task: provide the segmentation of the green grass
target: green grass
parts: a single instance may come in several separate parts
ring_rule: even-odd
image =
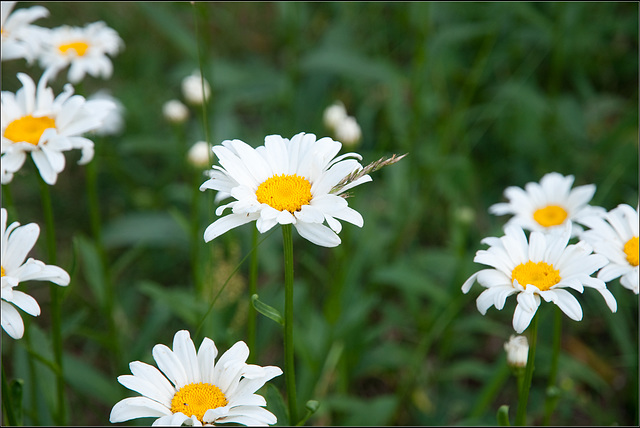
[[[153,364],[151,349],[157,342],[170,345],[176,330],[189,329],[197,346],[204,336],[212,338],[221,352],[246,337],[249,261],[242,263],[199,328],[214,296],[252,247],[252,223],[205,244],[201,233],[214,219],[213,192],[196,189],[205,180],[184,161],[190,145],[209,136],[213,144],[236,138],[258,147],[270,133],[289,138],[301,131],[329,136],[322,122],[323,109],[340,99],[362,127],[363,139],[357,150],[365,164],[392,154],[409,153],[402,161],[372,174],[374,181],[355,188],[348,203],[366,219],[363,229],[344,222],[339,248],[320,248],[294,234],[296,353],[296,374],[299,411],[309,399],[321,403],[306,425],[495,425],[498,408],[507,403],[513,421],[517,399],[515,380],[506,369],[503,344],[509,338],[515,298],[511,297],[501,312],[491,308],[484,317],[474,307],[478,289],[462,294],[461,283],[482,266],[472,262],[483,236],[499,236],[506,218],[490,216],[487,207],[502,200],[506,186],[522,186],[552,171],[575,175],[575,185],[597,184],[592,204],[611,209],[622,203],[638,206],[638,4],[618,2],[535,3],[311,2],[254,3],[36,2],[48,8],[51,16],[34,23],[47,27],[105,21],[125,41],[125,48],[114,60],[114,75],[109,81],[86,77],[81,88],[86,96],[104,87],[126,106],[126,128],[120,136],[96,139],[96,163],[103,250],[92,232],[86,188],[87,166],[77,166],[78,152],[67,152],[67,166],[51,190],[56,228],[58,264],[71,274],[71,285],[63,290],[63,333],[68,422],[73,425],[107,425],[111,406],[132,393],[116,381],[134,359]],[[638,298],[614,280],[608,285],[619,304],[614,315],[592,289],[579,296],[585,315],[580,323],[564,317],[558,377],[559,399],[552,425],[638,425]],[[22,314],[31,336],[16,342],[2,333],[2,360],[9,379],[23,379],[24,425],[52,424],[56,400],[54,375],[41,359],[51,360],[49,289],[45,283],[30,283],[21,288],[39,301],[43,314],[35,318]],[[200,110],[192,109],[191,119],[179,129],[162,118],[162,103],[181,96],[180,81],[201,65],[213,89],[204,129]],[[258,246],[258,292],[260,300],[284,313],[282,237],[277,229]],[[531,423],[541,424],[552,342],[553,306],[541,304],[538,349],[528,414]],[[9,189],[18,222],[45,225],[35,168],[28,161],[8,186],[3,186],[3,208]],[[257,344],[251,351],[255,364],[284,366],[281,328],[277,323],[259,314]],[[18,60],[2,62],[2,90],[18,90],[17,71],[38,79],[42,70]],[[283,375],[262,391],[282,424],[286,419],[277,397],[286,390]],[[46,262],[46,240],[43,232],[31,256]],[[64,83],[64,73],[52,85],[57,94]]]

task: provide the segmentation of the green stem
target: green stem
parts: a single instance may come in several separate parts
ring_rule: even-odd
[[[57,284],[50,284],[51,306],[52,340],[55,361],[58,368],[56,375],[57,384],[58,406],[56,418],[57,420],[57,425],[65,425],[66,421],[65,408],[66,410],[65,395],[65,386],[63,372],[63,357],[61,325],[62,296]],[[56,243],[54,223],[53,210],[49,186],[39,175],[39,177],[46,231],[48,255],[48,264],[57,265],[56,248]]]
[[[250,303],[249,305],[247,315],[247,333],[248,345],[251,352],[248,362],[252,363],[257,360],[256,349],[257,317],[257,312]],[[256,248],[251,254],[250,262],[249,283],[249,298],[255,294],[257,294],[258,258],[257,245],[259,231],[254,226],[252,236],[252,248]]]
[[[292,228],[291,224],[282,225],[284,254],[285,282],[285,307],[284,342],[285,364],[285,378],[289,411],[289,425],[296,425],[297,421],[297,404],[296,389],[294,369],[294,352],[293,329],[293,273],[294,269],[293,262],[293,249]]]
[[[519,392],[518,404],[515,422],[515,425],[524,427],[526,419],[526,414],[528,399],[532,381],[537,339],[538,317],[538,313],[536,313],[533,318],[530,325],[529,330],[530,335],[529,340],[529,350],[526,368],[523,382]]]
[[[548,425],[552,414],[557,402],[558,397],[554,390],[556,386],[558,368],[558,364],[561,345],[562,327],[562,323],[563,315],[560,309],[556,305],[554,313],[554,332],[552,346],[552,356],[550,372],[547,387],[547,391],[545,403],[545,413],[543,421],[543,425]]]

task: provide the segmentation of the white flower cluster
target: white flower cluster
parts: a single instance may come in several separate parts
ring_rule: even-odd
[[[542,300],[555,303],[570,319],[580,321],[583,316],[580,303],[567,289],[582,293],[585,287],[597,289],[613,313],[617,310],[617,302],[605,283],[619,277],[622,285],[638,294],[638,210],[624,204],[608,212],[603,208],[588,205],[596,190],[595,185],[587,185],[571,188],[575,178],[554,172],[545,175],[539,183],[527,183],[524,189],[509,186],[504,193],[510,202],[491,205],[490,212],[497,215],[514,214],[504,227],[505,236],[482,239],[490,248],[477,251],[474,261],[492,267],[475,273],[462,285],[462,292],[467,293],[475,281],[487,289],[478,296],[476,303],[478,310],[484,315],[491,306],[502,309],[508,296],[517,293],[517,303],[513,319],[513,327],[519,334],[528,327]],[[578,238],[578,243],[568,244],[571,238]],[[530,230],[528,239],[524,230]],[[585,231],[583,226],[591,228]]]

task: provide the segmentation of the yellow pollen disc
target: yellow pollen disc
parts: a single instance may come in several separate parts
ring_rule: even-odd
[[[287,175],[284,174],[273,176],[261,183],[256,192],[257,202],[265,203],[279,211],[288,211],[292,213],[301,209],[302,205],[308,205],[312,198],[310,182],[306,179],[297,175]]]
[[[4,277],[6,275],[6,271],[5,271],[4,267],[1,267],[0,265],[1,273],[1,277]]]
[[[55,120],[49,117],[34,117],[29,115],[13,121],[7,126],[4,133],[4,137],[14,142],[26,142],[34,145],[38,145],[41,136],[44,131],[49,128],[56,128]]]
[[[565,209],[559,206],[555,205],[550,205],[543,208],[536,210],[533,215],[534,219],[541,225],[544,227],[548,227],[560,225],[565,221],[568,216],[568,214]]]
[[[198,420],[204,424],[203,417],[207,410],[225,406],[228,402],[225,396],[217,386],[207,383],[194,383],[183,386],[173,397],[171,404],[171,409],[172,413],[176,413],[180,412],[189,417],[196,416]]]
[[[632,237],[624,246],[624,251],[627,257],[627,261],[633,266],[639,266],[639,237]]]
[[[85,54],[89,46],[87,43],[83,42],[73,42],[71,43],[65,44],[58,46],[59,50],[64,54],[67,54],[69,50],[73,49],[76,53],[77,55],[82,56]]]
[[[541,291],[545,291],[554,285],[560,282],[561,278],[558,270],[554,269],[553,265],[550,265],[544,262],[536,262],[528,261],[527,263],[516,266],[512,272],[512,282],[516,280],[526,289],[526,284],[533,284]]]

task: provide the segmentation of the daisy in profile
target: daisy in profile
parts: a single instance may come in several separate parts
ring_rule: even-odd
[[[12,12],[17,2],[13,1],[1,1],[1,61],[25,58],[29,63],[33,61],[39,48],[40,38],[40,32],[46,29],[30,24],[35,20],[49,16],[49,12],[44,6],[33,6],[29,8],[19,9]]]
[[[607,282],[619,277],[621,285],[637,294],[639,293],[639,221],[638,210],[626,204],[621,204],[602,216],[593,216],[582,219],[581,223],[590,228],[581,234],[581,238],[594,247],[594,252],[603,255],[609,260],[609,264],[602,268],[598,273],[597,278]]]
[[[527,230],[549,233],[562,231],[565,224],[573,224],[572,236],[577,236],[582,229],[576,222],[579,218],[604,212],[604,208],[587,205],[596,191],[596,186],[592,184],[579,186],[572,189],[574,175],[564,176],[556,172],[551,172],[543,176],[539,183],[530,182],[525,185],[525,189],[513,186],[506,188],[504,195],[510,202],[495,204],[489,207],[489,213],[497,215],[513,214],[512,218],[508,220],[507,225],[517,225]]]
[[[138,418],[155,417],[154,426],[179,426],[184,424],[193,426],[212,425],[219,423],[234,423],[250,426],[266,426],[277,422],[276,416],[264,408],[267,401],[261,396],[254,393],[268,381],[283,373],[277,366],[261,366],[245,364],[250,351],[244,342],[239,341],[228,350],[215,362],[218,352],[212,339],[205,338],[197,351],[188,331],[182,330],[175,333],[172,350],[161,344],[154,346],[152,353],[159,369],[139,361],[130,362],[131,375],[118,376],[118,381],[125,387],[141,394],[141,396],[126,398],[117,403],[111,411],[110,422],[116,423]]]
[[[204,240],[208,242],[235,227],[254,221],[260,233],[264,233],[277,224],[292,224],[301,236],[317,245],[331,248],[339,245],[341,241],[337,234],[341,231],[341,223],[337,220],[344,220],[362,228],[364,218],[349,206],[343,192],[360,184],[371,181],[371,177],[363,171],[358,153],[350,153],[335,157],[343,145],[327,137],[317,140],[314,134],[299,133],[290,140],[277,135],[266,136],[264,145],[255,149],[240,140],[227,140],[212,149],[221,164],[208,173],[211,178],[200,185],[200,190],[213,189],[236,200],[217,208],[216,215],[220,216],[227,209],[231,209],[231,213],[215,221],[205,229]]]
[[[83,80],[86,74],[107,79],[111,77],[113,71],[113,67],[110,57],[116,56],[125,44],[114,29],[108,27],[102,20],[87,25],[83,28],[79,27],[65,26],[50,29],[43,43],[42,50],[39,56],[40,65],[45,69],[52,69],[55,74],[69,65],[68,80],[74,84]]]
[[[14,305],[32,316],[39,316],[40,308],[36,300],[28,294],[15,289],[20,283],[33,280],[42,281],[49,281],[62,286],[68,285],[70,281],[69,274],[59,267],[45,264],[32,258],[25,260],[38,238],[39,234],[39,225],[32,223],[22,226],[16,221],[7,227],[7,211],[2,207],[1,212],[2,241],[1,251],[1,324],[3,329],[14,339],[20,339],[24,333],[24,325],[21,317]]]
[[[571,225],[567,223],[563,227],[561,233],[547,234],[532,231],[529,241],[521,227],[515,225],[505,226],[505,236],[484,238],[481,242],[490,246],[487,250],[479,250],[473,261],[493,267],[475,273],[462,285],[462,290],[466,295],[475,281],[486,288],[476,300],[477,309],[484,315],[492,305],[499,310],[503,308],[507,297],[517,293],[517,303],[513,318],[513,329],[520,334],[528,327],[542,300],[555,303],[567,316],[576,321],[580,321],[583,315],[580,303],[566,288],[582,293],[585,287],[595,288],[604,298],[612,312],[617,311],[617,302],[602,280],[590,276],[609,262],[604,256],[592,253],[592,248],[582,241],[574,245],[567,245],[571,234]]]
[[[30,154],[44,181],[49,184],[55,184],[58,174],[65,168],[65,159],[63,152],[76,148],[83,152],[78,164],[87,164],[94,156],[94,143],[81,135],[98,129],[102,126],[104,118],[116,107],[113,102],[105,100],[96,100],[88,101],[80,95],[73,95],[73,87],[69,84],[65,85],[63,92],[55,98],[52,89],[47,86],[48,73],[45,71],[39,82],[37,88],[33,80],[25,73],[18,73],[17,77],[24,86],[15,93],[2,90],[1,101],[1,121],[2,185],[10,182],[15,174],[23,165],[27,154]]]

